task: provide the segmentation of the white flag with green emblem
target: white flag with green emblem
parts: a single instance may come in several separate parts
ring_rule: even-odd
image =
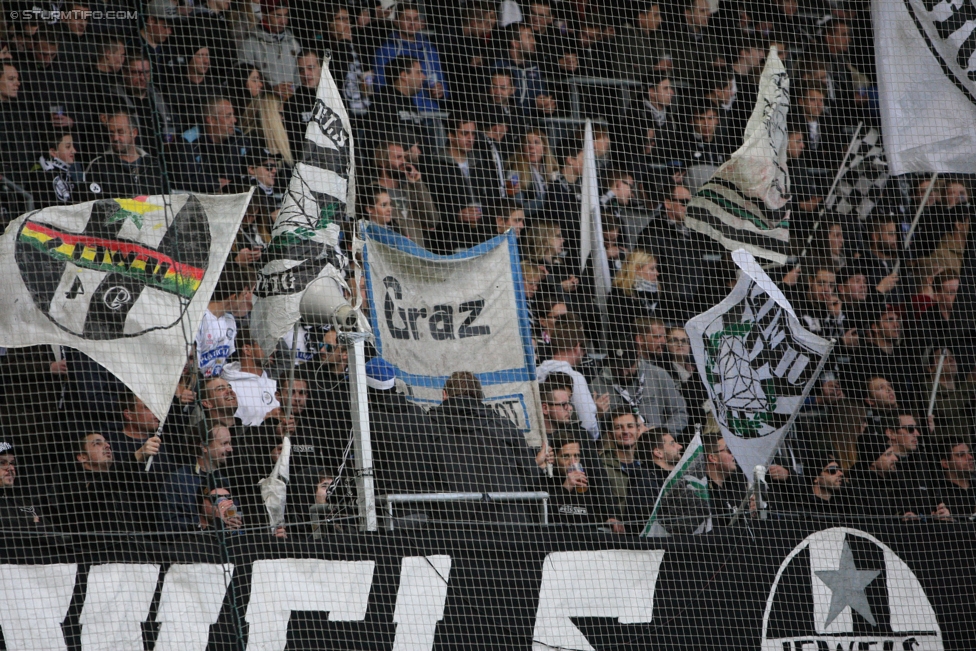
[[[810,332],[801,325],[787,299],[749,252],[739,249],[731,255],[741,271],[736,286],[721,303],[688,321],[686,328],[701,378],[705,382],[719,427],[728,447],[751,483],[754,466],[768,464],[794,419],[820,373],[833,344]]]

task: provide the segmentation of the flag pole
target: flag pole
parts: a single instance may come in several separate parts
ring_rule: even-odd
[[[913,236],[928,200],[934,188],[939,172],[935,171],[930,179],[929,184],[923,196],[919,206],[915,214],[904,242],[904,249],[906,254],[910,246]],[[895,262],[892,273],[898,273],[901,263],[901,258]]]
[[[827,196],[824,201],[818,213],[817,218],[812,228],[811,232],[807,238],[803,248],[798,256],[800,260],[806,255],[815,235],[819,228],[831,199],[835,192],[837,186],[845,171],[846,166],[858,140],[859,135],[864,123],[860,121],[854,135],[850,143],[840,166],[835,176]]]
[[[927,417],[931,418],[933,414],[939,386],[947,353],[947,349],[943,346],[940,356],[935,375],[933,384],[930,395],[927,412]]]
[[[768,456],[762,467],[768,469],[772,461],[779,452],[785,438],[785,433],[791,428],[817,380],[820,376],[826,363],[836,344],[836,339],[830,339],[826,353],[822,356],[814,373],[806,385],[796,406],[783,428],[784,436]],[[737,510],[729,524],[730,527],[736,524],[752,496],[756,492],[758,481],[754,479],[747,490]]]

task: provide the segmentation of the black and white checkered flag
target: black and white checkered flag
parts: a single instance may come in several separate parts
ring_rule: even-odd
[[[869,217],[880,199],[889,176],[888,168],[879,132],[872,127],[860,138],[853,149],[833,195],[827,198],[826,208],[844,217],[856,216],[859,220],[864,221]]]

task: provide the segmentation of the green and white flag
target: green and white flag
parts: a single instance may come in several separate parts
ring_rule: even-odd
[[[776,49],[771,47],[760,81],[757,101],[745,131],[743,144],[696,193],[689,204],[684,224],[689,228],[707,235],[731,251],[742,248],[757,256],[779,264],[786,263],[789,243],[789,225],[787,217],[778,212],[788,202],[790,184],[788,171],[786,146],[788,141],[787,117],[790,100],[790,79]]]
[[[833,344],[809,331],[802,326],[785,296],[746,250],[733,251],[732,258],[741,270],[738,281],[731,293],[717,305],[687,322],[686,328],[700,375],[705,384],[714,409],[715,416],[727,445],[751,483],[755,466],[767,464],[787,432],[822,369]]]
[[[687,534],[706,533],[711,530],[710,505],[707,477],[705,473],[705,455],[700,433],[694,437],[685,450],[681,458],[666,480],[658,496],[651,514],[642,532],[640,537],[666,537],[677,533]]]
[[[339,224],[351,211],[351,201],[354,194],[354,159],[350,123],[338,89],[329,71],[327,57],[324,62],[311,119],[306,130],[301,162],[296,165],[272,232],[272,240],[266,254],[268,261],[259,273],[251,321],[252,331],[264,351],[273,351],[279,339],[289,333],[300,317],[299,309],[306,287],[317,278],[330,277],[343,286],[347,261],[339,249],[340,229]]]

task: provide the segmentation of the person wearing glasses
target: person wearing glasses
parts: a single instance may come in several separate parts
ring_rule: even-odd
[[[813,475],[810,485],[810,490],[804,495],[805,499],[800,501],[798,505],[798,510],[831,517],[840,517],[847,513],[848,502],[847,497],[849,487],[846,474],[836,456],[831,452],[812,453],[806,465],[812,475],[815,471],[819,470],[818,474]]]
[[[247,171],[250,186],[255,186],[257,195],[264,195],[267,204],[274,214],[280,208],[283,197],[283,193],[279,190],[276,191],[276,178],[280,163],[277,156],[264,147],[250,147],[248,150]]]
[[[748,483],[745,476],[739,469],[735,458],[729,449],[725,440],[719,432],[705,434],[703,442],[706,459],[706,472],[713,519],[713,524],[719,526],[728,525],[741,504],[748,488]]]
[[[921,515],[929,514],[939,510],[939,505],[935,495],[935,487],[936,481],[929,469],[929,465],[925,460],[926,455],[922,445],[921,433],[915,418],[912,414],[902,410],[883,420],[883,433],[887,443],[899,458],[898,466],[905,492],[903,502],[906,512]]]

